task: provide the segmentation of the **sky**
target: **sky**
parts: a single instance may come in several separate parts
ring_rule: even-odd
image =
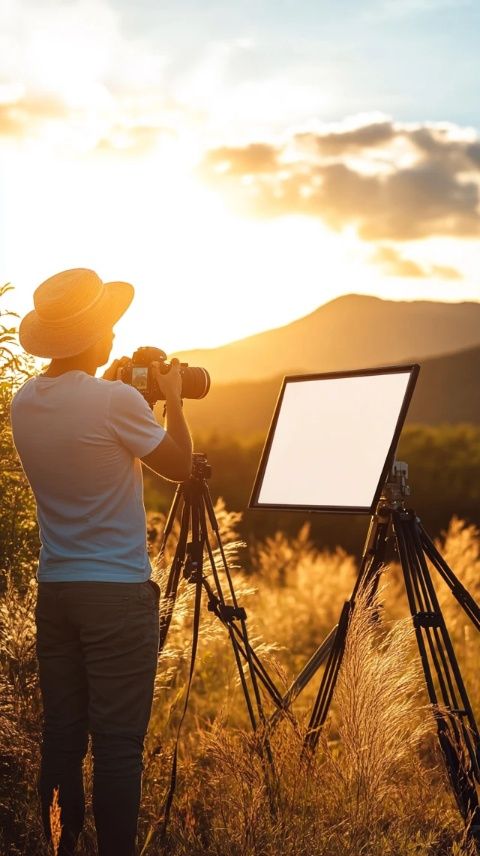
[[[196,0],[0,0],[0,281],[15,285],[9,301],[20,314],[31,308],[34,288],[54,272],[71,267],[93,267],[105,281],[123,279],[136,285],[135,303],[117,327],[117,353],[128,353],[141,344],[157,345],[170,353],[184,348],[211,347],[286,323],[343,294],[357,292],[398,300],[480,300],[480,132],[479,71],[480,4],[475,0],[248,0],[239,3]]]

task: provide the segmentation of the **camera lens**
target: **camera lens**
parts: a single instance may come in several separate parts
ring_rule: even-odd
[[[187,366],[182,369],[182,398],[200,399],[206,396],[210,388],[210,375],[204,368]]]

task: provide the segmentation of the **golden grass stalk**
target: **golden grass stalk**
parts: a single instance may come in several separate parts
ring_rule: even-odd
[[[61,815],[61,808],[59,802],[59,788],[55,787],[53,792],[53,796],[49,811],[51,835],[51,840],[54,856],[57,856],[60,844],[62,830]]]
[[[350,806],[352,834],[366,833],[384,814],[386,804],[395,805],[402,800],[402,792],[414,767],[420,744],[434,729],[434,721],[430,711],[420,699],[423,683],[419,658],[415,650],[415,637],[411,619],[397,621],[390,625],[381,625],[374,619],[378,606],[377,600],[370,603],[370,593],[367,589],[358,597],[349,625],[344,657],[337,688],[336,701],[339,711],[339,738],[342,748],[342,760],[335,768],[338,779],[337,794],[341,804]]]

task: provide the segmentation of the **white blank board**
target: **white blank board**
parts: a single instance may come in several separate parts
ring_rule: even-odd
[[[266,444],[252,500],[254,506],[285,506],[367,511],[371,509],[392,444],[398,432],[401,413],[414,366],[398,371],[348,375],[339,377],[315,376],[303,379],[285,378],[282,398]]]

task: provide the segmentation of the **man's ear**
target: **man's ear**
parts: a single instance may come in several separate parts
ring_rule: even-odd
[[[91,355],[95,360],[97,367],[99,367],[107,363],[111,352],[114,338],[113,329],[110,329],[91,347]]]

